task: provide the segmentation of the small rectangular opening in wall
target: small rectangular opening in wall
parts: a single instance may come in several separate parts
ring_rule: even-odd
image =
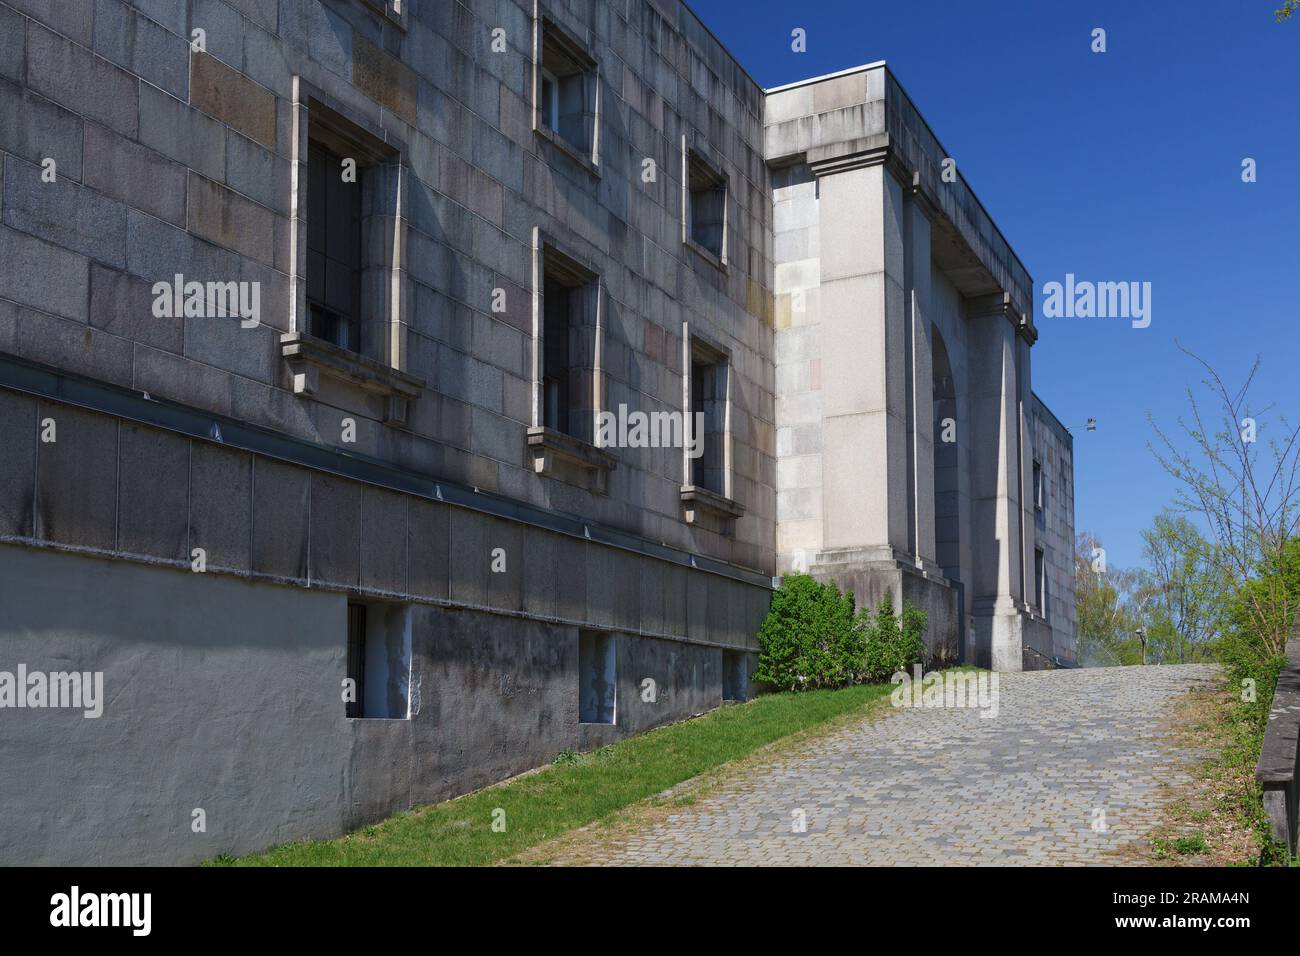
[[[748,699],[748,682],[746,656],[745,652],[730,650],[722,650],[722,695],[724,701],[744,701]]]
[[[579,714],[581,723],[594,723],[615,724],[616,704],[616,673],[615,642],[613,636],[606,633],[583,630],[579,632]]]
[[[402,605],[377,603],[371,604],[348,603],[347,612],[347,676],[351,682],[349,689],[354,699],[345,701],[346,716],[352,718],[407,719],[410,714],[411,632],[409,608]]]

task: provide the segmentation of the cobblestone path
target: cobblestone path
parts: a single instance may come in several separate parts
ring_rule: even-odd
[[[1167,738],[1176,698],[1194,687],[1213,687],[1220,678],[1211,664],[1087,669],[999,675],[998,715],[984,718],[977,709],[900,709],[882,718],[866,720],[738,771],[694,804],[675,810],[666,820],[632,832],[590,837],[562,850],[551,862],[576,864],[841,865],[930,865],[1105,864],[1113,850],[1147,838],[1161,814],[1161,783],[1182,783],[1192,754],[1177,750]],[[801,810],[807,832],[795,832]]]

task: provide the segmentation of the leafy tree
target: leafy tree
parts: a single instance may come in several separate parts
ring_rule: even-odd
[[[1094,534],[1086,532],[1077,535],[1075,554],[1075,583],[1078,648],[1078,660],[1086,666],[1141,663],[1142,653],[1134,634],[1137,623],[1133,614],[1132,599],[1137,577],[1131,572],[1111,567],[1105,561],[1101,540]]]
[[[1184,663],[1206,658],[1219,627],[1222,610],[1228,594],[1221,568],[1212,547],[1189,520],[1181,514],[1167,511],[1156,517],[1152,527],[1142,533],[1147,569],[1139,573],[1135,589],[1134,602],[1139,620],[1145,628],[1152,653],[1147,659],[1167,663]]]
[[[1283,6],[1275,11],[1275,16],[1278,23],[1288,20],[1296,11],[1300,6],[1300,0],[1284,0]]]
[[[1261,607],[1272,608],[1274,614],[1287,615],[1290,607],[1300,602],[1300,538],[1292,538],[1285,545],[1277,561],[1261,567],[1259,575],[1245,583],[1226,605],[1224,651],[1226,656],[1266,660],[1283,657],[1267,639],[1274,630],[1289,632],[1296,624],[1296,618],[1283,616],[1261,629],[1257,623],[1257,609]],[[1278,593],[1286,594],[1288,601],[1275,601],[1272,596]]]

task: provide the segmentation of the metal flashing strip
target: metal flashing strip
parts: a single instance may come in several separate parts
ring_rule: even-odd
[[[760,572],[649,541],[639,536],[538,507],[499,494],[414,473],[363,454],[332,448],[181,404],[150,397],[136,391],[0,353],[0,387],[40,397],[334,475],[503,518],[606,546],[617,548],[771,590],[771,578]]]

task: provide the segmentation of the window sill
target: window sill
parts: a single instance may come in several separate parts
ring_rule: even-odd
[[[424,380],[344,349],[331,343],[300,332],[281,334],[281,354],[291,370],[294,394],[310,397],[318,392],[320,375],[345,382],[388,398],[385,422],[403,427],[409,419],[409,404],[420,396],[426,384]]]
[[[593,490],[604,495],[607,484],[608,473],[618,465],[616,456],[585,441],[543,426],[532,426],[527,429],[527,445],[536,474],[565,479],[565,471],[576,470],[584,474]]]
[[[723,273],[727,273],[729,270],[726,260],[717,255],[691,238],[688,237],[683,240],[685,245],[707,261],[711,265]]]
[[[586,155],[562,136],[545,124],[539,122],[535,124],[535,132],[549,142],[575,162],[584,168],[593,178],[600,179],[602,175],[599,165],[592,159],[590,155]]]
[[[363,6],[369,7],[373,12],[382,17],[389,23],[406,32],[407,28],[405,20],[405,9],[394,9],[394,0],[362,0]]]
[[[718,519],[727,520],[742,517],[745,512],[744,506],[736,501],[696,485],[682,485],[680,495],[688,525],[698,523],[699,513],[708,514]]]

